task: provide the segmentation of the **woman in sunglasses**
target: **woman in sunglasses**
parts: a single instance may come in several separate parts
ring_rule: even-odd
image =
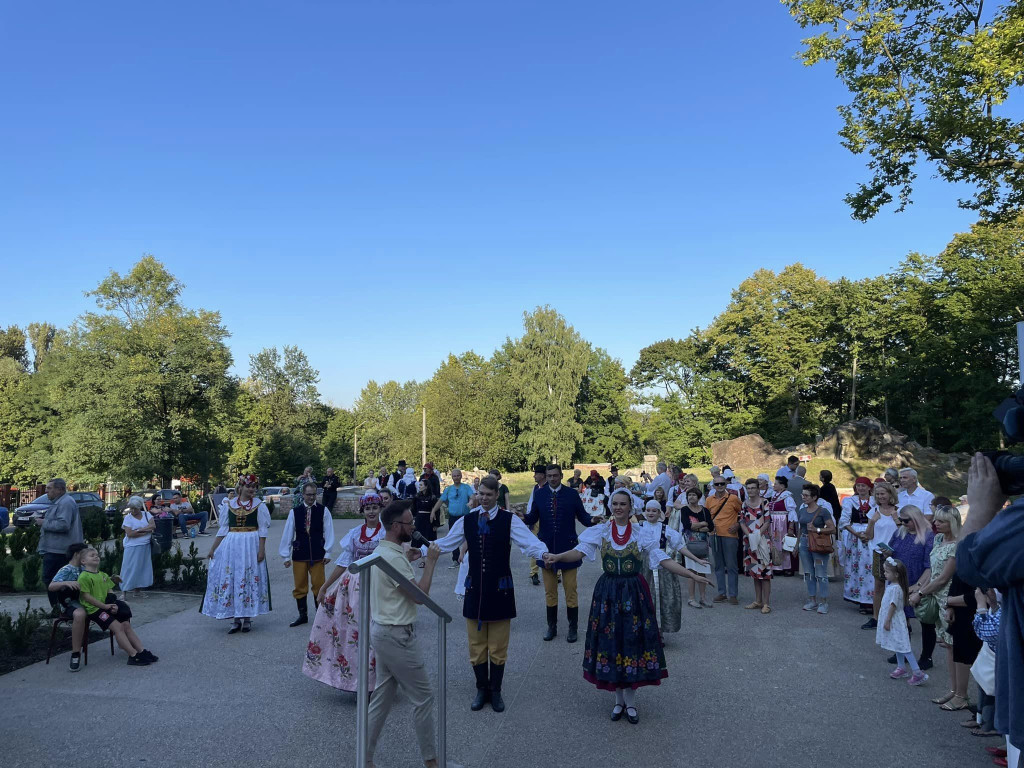
[[[904,563],[906,567],[910,595],[931,581],[930,558],[934,541],[934,533],[920,509],[913,505],[907,505],[900,509],[898,515],[898,529],[888,542],[893,551],[892,557]],[[932,667],[931,657],[936,643],[936,632],[934,624],[922,624],[922,651],[919,662],[928,664],[926,668]],[[904,606],[904,611],[908,619],[915,618],[914,608],[909,603]]]

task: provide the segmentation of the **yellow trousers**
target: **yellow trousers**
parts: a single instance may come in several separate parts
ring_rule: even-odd
[[[312,581],[314,600],[325,582],[324,565],[322,559],[314,562],[302,561],[293,561],[292,566],[294,582],[293,596],[296,600],[305,598],[309,590],[308,581]]]
[[[556,607],[558,603],[558,573],[561,572],[563,589],[565,596],[566,608],[578,608],[577,575],[577,569],[564,569],[560,571],[545,568],[542,572],[546,603],[547,607]]]
[[[466,619],[470,661],[473,666],[486,663],[490,660],[491,664],[502,665],[506,663],[510,634],[510,620],[506,620],[481,623],[479,631],[477,619]]]

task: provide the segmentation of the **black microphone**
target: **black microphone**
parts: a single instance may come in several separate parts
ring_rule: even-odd
[[[411,539],[412,543],[418,546],[425,546],[429,547],[432,542],[427,539],[423,534],[418,531],[414,531]]]

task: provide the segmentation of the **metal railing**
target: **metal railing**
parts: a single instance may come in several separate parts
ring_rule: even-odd
[[[438,678],[437,747],[439,768],[446,768],[446,728],[447,682],[446,678],[447,624],[453,620],[451,616],[413,582],[405,577],[378,553],[375,552],[349,565],[349,572],[359,575],[360,601],[358,622],[359,632],[359,657],[357,687],[356,752],[356,767],[362,768],[366,765],[368,745],[368,706],[369,702],[368,677],[370,638],[370,595],[373,567],[377,567],[396,581],[399,587],[409,598],[430,609],[438,617]]]

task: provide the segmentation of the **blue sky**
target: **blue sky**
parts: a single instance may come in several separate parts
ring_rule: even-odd
[[[760,0],[734,3],[484,2],[399,2],[6,4],[0,14],[0,71],[5,72],[0,142],[0,260],[6,296],[0,307],[0,325],[46,320],[63,326],[94,305],[82,295],[112,269],[125,272],[143,253],[152,253],[186,284],[185,303],[221,311],[240,375],[246,373],[248,356],[267,346],[299,344],[321,372],[321,393],[335,405],[350,405],[367,379],[427,379],[447,354],[472,349],[484,355],[521,330],[522,311],[550,303],[589,340],[631,367],[641,346],[705,325],[726,305],[732,287],[755,270],[800,262],[831,278],[888,272],[908,251],[936,252],[974,217],[956,208],[956,192],[922,172],[914,206],[904,215],[887,210],[867,224],[853,221],[842,199],[867,172],[838,142],[836,108],[847,96],[828,67],[807,68],[795,59],[801,33],[781,4]]]

